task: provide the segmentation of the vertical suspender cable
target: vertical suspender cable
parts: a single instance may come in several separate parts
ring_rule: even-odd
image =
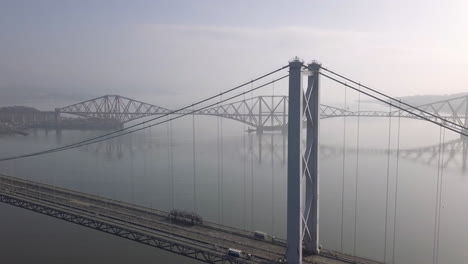
[[[385,212],[385,216],[384,245],[384,255],[383,260],[384,264],[386,262],[387,252],[387,237],[388,217],[388,212],[389,192],[389,185],[390,165],[390,158],[391,138],[391,131],[392,123],[391,118],[392,108],[390,104],[389,111],[389,121],[388,134],[387,155],[387,161],[386,182],[386,191]]]
[[[143,148],[143,155],[144,153],[143,160],[143,164],[144,170],[143,177],[144,179],[148,179],[148,159],[150,147],[149,147],[151,143],[150,140],[151,139],[150,134],[150,129],[146,129],[144,133],[144,142],[143,140],[142,144],[137,144]],[[146,201],[144,200],[142,201],[144,206],[150,206],[146,203],[150,201]],[[150,196],[147,196],[147,199],[150,199]]]
[[[254,136],[250,135],[249,139],[250,145],[249,143],[249,147],[251,150],[251,164],[250,168],[251,184],[251,208],[250,206],[251,212],[251,229],[254,228],[254,167],[254,154],[253,141],[253,137]],[[254,103],[253,100],[253,90],[251,93],[251,98],[252,108],[253,108]],[[253,109],[250,110],[252,110],[252,115],[253,113]],[[253,83],[251,86],[253,87]]]
[[[168,194],[168,200],[169,198],[168,204],[169,210],[173,209],[171,204],[170,197],[171,193],[170,195],[170,145],[169,126],[169,122],[167,122],[166,125],[167,151],[167,186]],[[166,118],[169,119],[169,117]]]
[[[436,186],[436,200],[434,212],[434,223],[433,254],[433,259],[432,263],[435,264],[438,262],[438,244],[439,236],[438,238],[439,233],[440,219],[440,213],[441,205],[440,207],[441,199],[441,185],[442,183],[441,174],[443,163],[443,142],[445,139],[445,129],[443,133],[442,127],[440,127],[439,136],[439,148],[438,167],[436,181],[437,181]],[[443,135],[444,133],[444,140],[442,135]]]
[[[398,195],[399,175],[399,167],[400,145],[400,139],[401,117],[401,111],[399,111],[398,119],[397,146],[396,170],[395,187],[395,194],[394,192],[395,200],[394,206],[393,233],[392,254],[392,264],[396,263],[395,262],[396,240],[397,217],[397,215]],[[401,101],[398,106],[401,107]]]
[[[175,204],[174,200],[175,194],[174,177],[173,158],[173,126],[172,121],[169,122],[170,130],[170,167],[171,185],[171,202],[173,210],[175,208]]]
[[[274,141],[273,132],[271,135],[271,163],[272,187],[271,197],[272,201],[271,208],[271,219],[272,223],[271,232],[273,235],[275,228],[275,219],[274,215],[275,211],[274,205],[275,207],[275,198],[274,200],[275,194],[274,190],[275,184],[274,163]],[[273,81],[272,85],[272,89],[271,106],[270,114],[271,124],[272,129],[274,125],[274,108],[275,110],[274,103],[275,87]]]
[[[440,232],[440,228],[441,210],[442,204],[443,184],[443,177],[444,163],[445,143],[445,135],[446,129],[443,130],[442,141],[442,156],[441,160],[440,177],[440,188],[439,203],[439,207],[438,212],[439,210],[438,219],[437,235],[436,248],[436,262],[434,263],[438,264],[439,262],[439,250]]]
[[[155,178],[153,174],[153,164],[154,163],[150,162],[149,172],[150,176],[149,179],[155,179]],[[149,130],[149,143],[152,146],[153,146],[152,127],[150,127]],[[153,204],[153,202],[154,196],[151,195],[149,199],[149,205],[151,209],[154,209]],[[150,149],[150,154],[149,156],[151,157],[153,153],[153,147],[152,147]]]
[[[133,152],[131,149],[130,160],[131,180],[131,203],[135,204],[135,180],[134,163],[134,157]],[[133,147],[132,144],[131,142],[129,147],[130,149]],[[109,141],[110,144],[113,141]],[[132,140],[129,141],[132,142]],[[132,136],[131,134],[130,137]],[[115,143],[118,144],[120,143]]]
[[[343,254],[344,226],[344,205],[345,199],[344,195],[345,189],[345,174],[346,152],[346,123],[347,115],[346,117],[347,105],[347,88],[348,87],[344,86],[344,108],[345,112],[343,114],[343,148],[342,169],[342,180],[341,201],[341,222],[340,243],[340,250]]]
[[[218,199],[218,223],[222,223],[221,220],[221,189],[220,191],[221,185],[220,178],[221,174],[220,157],[220,118],[218,114],[217,119],[217,166],[218,176],[217,181],[218,189],[217,187],[218,195],[217,193]]]
[[[169,200],[170,198],[169,204],[171,210],[174,209],[173,206],[172,195],[171,176],[171,145],[170,126],[170,120],[167,124],[166,133],[167,131],[167,146],[168,162],[168,166],[167,171],[169,188]]]
[[[97,154],[97,150],[95,150],[95,154],[97,155],[95,159],[95,168],[97,168],[93,171],[97,172],[96,175],[98,175],[99,178],[103,177],[104,174],[99,172],[99,167],[100,169],[99,162],[99,155]],[[97,196],[100,196],[108,198],[111,196],[105,191],[104,190],[101,194],[99,186],[96,190]],[[97,147],[95,146],[93,146],[93,149]],[[108,184],[105,184],[105,186],[108,186]],[[89,150],[92,151],[94,150]],[[88,145],[87,147],[89,147]],[[98,186],[100,185],[96,185]]]
[[[250,182],[251,180],[250,187],[250,228],[252,229],[254,225],[253,226],[254,218],[254,205],[253,201],[254,197],[254,190],[253,185],[254,187],[253,172],[253,163],[254,157],[253,142],[253,138],[252,134],[249,134],[249,144],[250,164]]]
[[[224,194],[225,196],[224,189],[224,173],[223,158],[224,160],[223,153],[224,153],[223,149],[223,118],[220,118],[220,167],[221,187],[221,221],[224,225]],[[220,95],[220,102],[222,99],[222,95]]]
[[[358,202],[358,195],[359,173],[359,153],[360,125],[360,113],[361,95],[360,90],[361,86],[359,86],[358,97],[358,106],[357,127],[357,137],[356,158],[356,168],[355,189],[355,202],[354,223],[354,235],[353,252],[353,256],[356,256],[357,232],[357,224]]]
[[[195,116],[194,107],[192,107],[192,111],[194,112],[192,115],[192,140],[193,146],[192,144],[193,156],[193,168],[192,166],[193,174],[193,208],[194,212],[197,212],[197,206],[196,185],[197,184],[196,177],[196,154],[195,127]]]
[[[243,229],[246,230],[247,203],[246,192],[247,194],[246,187],[246,159],[247,155],[246,146],[246,135],[244,134],[242,135],[243,145],[243,153],[242,157],[243,169]],[[244,121],[247,121],[246,103],[245,94],[243,96],[243,117]],[[246,124],[247,123],[243,122],[243,131],[245,134],[246,128]]]
[[[438,217],[439,202],[440,174],[441,160],[442,140],[442,127],[440,127],[439,130],[439,139],[438,158],[436,182],[436,199],[434,210],[434,219],[433,240],[433,248],[432,263],[435,264],[436,260],[436,245],[437,235]]]

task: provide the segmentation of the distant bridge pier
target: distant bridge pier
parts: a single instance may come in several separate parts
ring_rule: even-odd
[[[55,138],[57,144],[60,145],[62,144],[62,130],[60,129],[56,129]]]
[[[461,138],[463,142],[462,149],[462,171],[465,172],[466,170],[466,166],[468,154],[468,137],[463,135],[460,135]],[[464,128],[466,129],[462,129],[462,133],[468,135],[468,129]],[[466,124],[467,118],[467,116],[465,116],[465,128],[467,124],[467,122]],[[467,113],[468,111],[468,104],[467,106]]]
[[[468,152],[468,140],[463,140],[462,158],[462,171],[464,172],[466,171],[466,167]]]
[[[55,126],[57,130],[60,130],[61,126],[60,125],[61,118],[60,113],[61,115],[61,109],[59,108],[55,108],[55,117],[54,115],[55,121],[54,119],[55,123]]]
[[[465,99],[465,112],[464,123],[464,127],[467,128],[468,126],[468,96],[466,96]],[[465,129],[464,133],[467,134],[466,131],[468,129]]]
[[[468,140],[468,136],[464,136],[466,135],[468,135],[468,129],[464,128],[465,129],[461,129],[460,133],[461,131],[462,134],[460,134],[460,138],[464,140]],[[464,135],[463,134],[466,134]]]
[[[260,126],[255,128],[256,134],[262,135],[264,132],[272,132],[279,131],[283,134],[287,134],[288,127],[287,124],[286,125],[268,126]]]

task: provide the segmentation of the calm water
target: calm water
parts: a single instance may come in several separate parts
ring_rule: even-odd
[[[244,132],[245,126],[236,122],[209,117],[196,117],[195,122],[195,145],[191,118],[106,142],[68,151],[0,164],[2,173],[168,211],[174,208],[196,211],[206,220],[249,230],[260,230],[281,238],[285,238],[286,212],[286,187],[287,139],[280,134],[250,135]],[[395,186],[397,161],[396,155],[383,152],[388,147],[389,119],[361,119],[359,138],[356,119],[348,118],[345,126],[342,118],[321,121],[320,187],[320,242],[325,248],[362,256],[382,261],[385,254],[387,262],[391,262],[393,255],[393,233],[396,238],[395,263],[432,263],[433,254],[436,193],[438,172],[442,175],[439,253],[439,263],[464,263],[467,258],[468,230],[464,225],[468,220],[468,175],[463,169],[462,150],[446,151],[443,155],[444,169],[438,170],[438,152],[428,151],[408,156],[402,152],[398,161],[398,193],[396,228],[394,233]],[[0,227],[2,235],[0,261],[20,263],[40,262],[55,263],[194,263],[194,261],[166,252],[10,206],[0,205],[2,220]],[[5,156],[41,150],[87,138],[102,133],[94,131],[63,131],[59,135],[54,131],[36,130],[26,137],[12,136],[0,138],[0,155]],[[401,120],[400,149],[409,149],[439,144],[440,129],[423,121]],[[397,148],[397,119],[393,118],[391,126],[390,149]],[[457,140],[459,136],[447,131],[444,141]],[[389,183],[387,200],[387,175]],[[358,191],[356,208],[356,185]],[[357,155],[358,139],[360,151]]]

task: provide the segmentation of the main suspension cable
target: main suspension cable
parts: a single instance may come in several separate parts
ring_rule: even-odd
[[[449,126],[445,125],[445,123],[450,123],[450,121],[445,119],[441,117],[437,117],[438,120],[439,118],[442,122],[443,123],[439,123],[428,118],[424,116],[418,114],[411,111],[406,108],[401,107],[402,101],[399,106],[389,102],[388,102],[376,96],[363,91],[357,88],[337,79],[321,72],[319,72],[319,74],[329,79],[346,86],[352,89],[368,96],[376,100],[391,106],[400,110],[410,114],[415,116],[419,118],[437,125],[445,128],[451,131],[461,135],[466,136],[468,137],[468,135]],[[400,112],[399,117],[400,118],[401,117],[401,113]],[[420,112],[419,108],[415,108],[419,110]]]
[[[420,108],[404,102],[396,98],[387,95],[377,90],[361,84],[336,72],[322,66],[320,66],[320,68],[343,79],[350,82],[360,86],[368,90],[378,94],[396,102],[398,102],[402,104],[407,107],[417,110],[423,113],[431,116],[435,118],[440,118],[440,117],[434,114],[421,109]],[[443,120],[446,122],[458,127],[463,128],[467,128],[462,125],[456,123],[449,120]],[[302,65],[304,66],[308,68],[306,65]]]

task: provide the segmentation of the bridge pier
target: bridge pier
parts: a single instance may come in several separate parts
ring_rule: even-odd
[[[61,111],[60,108],[55,108],[55,123],[56,129],[58,129],[59,131],[60,127],[60,115]]]
[[[461,138],[463,142],[461,143],[463,144],[462,149],[462,170],[465,171],[466,171],[466,167],[468,155],[468,137],[463,135],[460,135],[460,139]],[[467,130],[466,128],[462,130],[462,133],[468,135],[468,128]],[[466,122],[465,125],[466,127]],[[468,106],[467,107],[468,109]]]
[[[465,129],[461,129],[461,133],[465,134],[466,135],[468,135],[468,130],[466,127]],[[468,140],[468,136],[464,136],[464,135],[460,134],[460,138],[464,140]]]

